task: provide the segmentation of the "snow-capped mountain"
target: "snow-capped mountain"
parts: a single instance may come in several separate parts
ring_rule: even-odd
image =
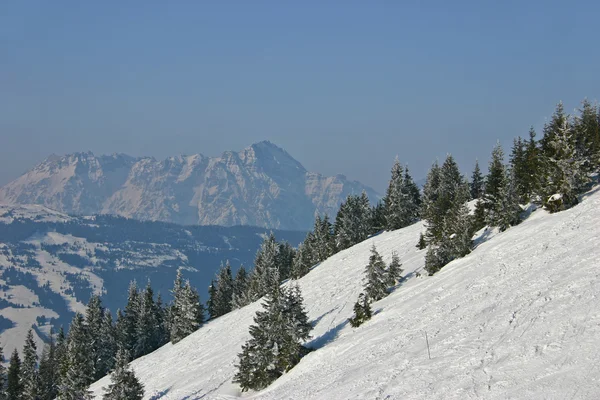
[[[477,233],[477,247],[470,255],[452,262],[431,278],[417,273],[423,269],[425,250],[416,250],[415,245],[424,227],[419,223],[397,231],[382,233],[327,259],[299,281],[314,329],[307,345],[313,349],[300,363],[262,392],[242,393],[232,381],[242,344],[249,338],[248,328],[261,304],[257,302],[207,323],[196,332],[175,345],[169,344],[132,363],[133,370],[145,386],[145,399],[230,399],[240,397],[262,399],[600,399],[599,343],[600,337],[600,246],[600,192],[597,188],[585,196],[581,204],[561,213],[549,214],[543,210],[534,211],[526,221],[504,232],[484,231]],[[347,321],[353,313],[353,304],[362,290],[362,280],[372,244],[389,263],[393,251],[398,251],[403,265],[405,280],[386,298],[373,304],[373,318],[357,328],[352,328]],[[109,383],[109,378],[105,378],[91,386],[98,398]],[[430,357],[425,335],[429,339]]]
[[[86,215],[104,213],[144,220],[166,221],[182,224],[220,225],[225,226],[250,225],[278,229],[309,229],[316,213],[334,216],[342,200],[349,194],[360,194],[364,189],[372,200],[378,199],[377,192],[355,181],[349,181],[342,175],[327,177],[308,171],[285,151],[267,140],[253,145],[239,152],[229,151],[214,159],[200,155],[171,157],[161,161],[151,158],[133,158],[125,155],[97,156],[89,152],[72,154],[60,157],[52,156],[0,190],[0,202],[11,204],[38,204],[69,214]]]
[[[37,205],[15,206],[0,205],[0,343],[8,355],[15,348],[21,349],[27,330],[33,326],[38,342],[38,350],[42,349],[42,337],[47,335],[53,326],[55,333],[60,326],[67,328],[75,311],[83,312],[92,293],[101,295],[104,305],[114,312],[125,305],[129,281],[136,280],[141,287],[150,279],[154,290],[160,293],[166,302],[171,298],[170,291],[178,268],[183,266],[185,277],[199,290],[202,302],[207,300],[207,289],[221,263],[228,259],[235,270],[241,264],[250,266],[267,230],[255,227],[183,226],[160,222],[144,222],[106,215],[86,217],[73,217]],[[296,246],[304,237],[305,233],[297,231],[274,231],[278,240],[285,240]]]

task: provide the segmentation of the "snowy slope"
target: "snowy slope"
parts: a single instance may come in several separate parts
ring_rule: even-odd
[[[300,281],[309,315],[316,325],[310,345],[317,350],[308,355],[291,371],[260,393],[243,393],[242,397],[266,399],[570,399],[600,399],[600,246],[600,194],[598,188],[577,207],[552,216],[541,210],[534,212],[527,221],[480,244],[471,255],[448,265],[433,277],[417,277],[414,272],[422,269],[424,252],[414,249],[422,224],[374,237],[325,261]],[[253,304],[209,323],[175,346],[170,344],[133,363],[133,368],[146,387],[146,399],[225,399],[240,396],[238,388],[231,383],[238,352],[248,336],[248,327],[259,304]],[[408,279],[387,298],[374,304],[374,318],[355,330],[345,323],[352,312],[352,304],[361,290],[361,279],[373,242],[388,262],[393,250],[399,251]],[[97,395],[109,381],[105,378],[92,386]],[[431,349],[429,360],[423,331],[428,333]]]

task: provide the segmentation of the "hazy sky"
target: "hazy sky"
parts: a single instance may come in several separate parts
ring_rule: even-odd
[[[327,174],[343,173],[383,192],[395,155],[412,168],[415,178],[422,178],[433,160],[451,152],[464,170],[471,171],[476,156],[485,161],[497,139],[508,147],[516,135],[526,135],[530,125],[541,127],[560,99],[571,112],[585,96],[593,100],[600,96],[600,37],[598,29],[600,2],[596,1],[252,1],[0,1],[0,185],[8,182],[50,154],[89,150],[98,154],[118,152],[162,158],[179,153],[217,155],[226,150],[238,150],[266,138],[283,147],[310,170]]]

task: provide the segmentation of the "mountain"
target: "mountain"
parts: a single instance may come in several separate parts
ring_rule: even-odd
[[[22,346],[27,331],[32,325],[37,333],[38,349],[42,350],[41,341],[53,327],[55,331],[61,326],[67,327],[76,311],[85,312],[85,305],[93,293],[102,295],[103,303],[114,312],[125,305],[129,281],[136,280],[141,287],[150,279],[154,290],[160,292],[164,301],[171,298],[170,292],[178,267],[184,267],[184,277],[199,289],[202,301],[207,301],[207,289],[221,263],[229,259],[235,271],[240,264],[252,267],[255,254],[268,230],[254,227],[182,226],[169,223],[134,220],[106,215],[83,217],[73,217],[37,205],[17,206],[0,205],[0,342],[7,354]],[[304,238],[305,233],[297,231],[274,231],[278,240],[286,240],[295,246]]]
[[[149,157],[135,158],[126,155],[96,156],[90,152],[50,157],[20,177],[0,189],[0,203],[15,204],[39,204],[65,213],[78,215],[111,214],[143,220],[165,221],[181,224],[220,225],[224,226],[249,225],[276,229],[305,230],[310,228],[316,214],[327,214],[334,217],[342,200],[349,194],[359,194],[364,190],[374,202],[380,197],[374,190],[355,181],[349,181],[342,175],[327,177],[308,171],[284,150],[266,140],[238,152],[229,151],[214,159],[200,155],[171,157],[161,161]]]
[[[476,237],[477,247],[470,255],[452,262],[432,277],[416,274],[423,269],[425,251],[414,248],[424,227],[421,222],[397,231],[382,233],[327,259],[298,281],[314,328],[308,346],[314,349],[296,366],[263,391],[247,394],[252,399],[588,399],[599,398],[600,282],[600,187],[571,209],[553,215],[538,209],[524,222],[503,232],[481,230]],[[145,386],[145,399],[230,399],[240,396],[239,387],[231,383],[242,344],[249,338],[248,328],[261,304],[257,302],[207,323],[196,332],[175,345],[169,344],[132,363],[133,370]],[[398,251],[403,264],[405,280],[387,298],[373,304],[373,318],[357,328],[352,328],[347,321],[353,313],[353,305],[362,289],[362,280],[372,244],[389,263],[392,251]],[[107,377],[91,386],[98,397],[109,383]]]

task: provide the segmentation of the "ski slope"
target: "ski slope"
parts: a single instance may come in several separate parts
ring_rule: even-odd
[[[433,277],[415,275],[423,267],[425,251],[416,250],[415,245],[423,225],[419,223],[401,230],[381,234],[331,257],[299,281],[309,316],[315,325],[309,345],[315,349],[292,370],[262,392],[241,393],[231,381],[241,346],[248,338],[248,327],[261,304],[256,303],[206,324],[197,332],[175,345],[170,344],[131,364],[146,389],[145,399],[231,399],[239,396],[256,399],[600,399],[600,189],[595,189],[576,208],[551,215],[542,210],[536,211],[523,223],[480,243],[469,256],[451,263]],[[363,272],[373,243],[389,263],[393,249],[399,252],[407,279],[389,296],[373,305],[374,318],[356,329],[347,324],[355,300],[362,289]],[[97,396],[110,382],[105,378],[91,386]],[[429,358],[424,334],[428,335],[431,353]]]

